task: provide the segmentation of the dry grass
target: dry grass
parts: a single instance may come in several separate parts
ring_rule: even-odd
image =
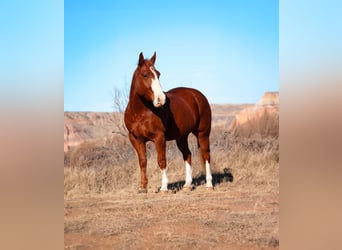
[[[83,143],[65,155],[64,182],[64,192],[66,196],[73,195],[122,192],[124,190],[133,190],[138,187],[140,179],[140,171],[136,154],[127,139],[121,136],[114,136],[113,138],[102,141],[88,141]],[[279,147],[277,139],[237,139],[223,132],[218,130],[213,131],[211,141],[212,171],[214,175],[214,182],[220,183],[220,180],[215,180],[215,177],[219,178],[228,177],[232,179],[233,184],[237,185],[245,190],[247,188],[254,188],[262,186],[262,189],[267,191],[278,190],[279,186],[278,178],[279,170]],[[184,164],[181,155],[174,142],[167,142],[167,151],[168,173],[170,184],[181,184],[185,177]],[[149,189],[154,191],[160,186],[161,178],[160,170],[157,165],[157,157],[155,151],[154,144],[148,142],[148,165],[147,169],[149,180]],[[202,167],[199,158],[196,140],[192,135],[189,139],[190,150],[193,152],[193,170],[194,182],[202,180]]]
[[[85,142],[65,155],[64,182],[64,191],[65,195],[78,195],[96,193],[110,193],[121,192],[124,190],[133,190],[138,187],[140,179],[140,171],[136,154],[129,142],[127,138],[120,136],[113,136],[112,138],[104,140],[97,140]],[[212,132],[211,143],[211,163],[212,171],[217,178],[231,175],[233,184],[244,189],[249,188],[253,189],[259,187],[263,190],[270,191],[279,189],[279,183],[278,179],[279,171],[279,147],[277,139],[238,139],[217,129]],[[184,165],[181,154],[178,150],[174,142],[167,142],[167,152],[168,174],[170,185],[183,182],[185,177]],[[149,190],[154,191],[160,186],[161,178],[161,174],[157,164],[157,157],[155,151],[154,144],[148,142],[148,164]],[[192,135],[189,139],[189,147],[193,154],[193,172],[194,182],[201,179],[202,169],[199,158],[196,140]],[[221,182],[216,179],[216,183]]]
[[[126,138],[118,135],[106,140],[86,142],[65,155],[64,179],[65,209],[65,249],[72,249],[231,249],[279,249],[279,145],[277,139],[237,139],[219,129],[213,129],[211,139],[211,161],[215,190],[211,192],[206,191],[201,169],[195,137],[189,139],[190,149],[193,153],[193,173],[195,190],[191,192],[179,190],[185,179],[184,162],[174,142],[167,143],[167,154],[169,186],[176,192],[163,195],[155,192],[161,184],[161,174],[157,165],[155,149],[152,143],[148,143],[148,172],[149,182],[147,194],[136,194],[140,179],[140,172],[136,155],[132,147]]]

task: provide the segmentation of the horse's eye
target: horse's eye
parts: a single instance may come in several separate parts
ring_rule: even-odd
[[[147,74],[143,74],[143,77],[146,78],[149,76]]]

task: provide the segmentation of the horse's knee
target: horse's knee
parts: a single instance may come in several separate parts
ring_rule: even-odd
[[[147,159],[145,158],[139,158],[139,164],[141,169],[145,168],[146,170],[147,163]]]

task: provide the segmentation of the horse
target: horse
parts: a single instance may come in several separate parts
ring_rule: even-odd
[[[147,160],[146,155],[146,143],[150,141],[154,142],[156,148],[158,165],[162,173],[162,181],[160,191],[164,193],[168,191],[168,181],[166,167],[166,141],[175,140],[178,148],[181,152],[185,163],[185,184],[182,189],[191,189],[192,180],[191,155],[188,144],[188,137],[191,132],[196,136],[201,158],[202,168],[203,170],[205,165],[206,179],[206,185],[207,189],[213,189],[211,172],[210,167],[210,150],[209,139],[211,128],[211,109],[207,99],[201,92],[193,88],[179,87],[163,92],[159,81],[160,73],[155,67],[156,51],[150,59],[144,59],[142,51],[139,55],[138,65],[133,74],[130,90],[128,103],[124,113],[124,122],[128,131],[128,137],[137,154],[140,167],[140,175],[141,179],[138,193],[147,193],[147,187],[148,181],[146,173]]]

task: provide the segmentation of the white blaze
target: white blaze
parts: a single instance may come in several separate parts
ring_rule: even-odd
[[[183,186],[187,187],[190,187],[192,182],[192,172],[190,164],[186,161],[185,161],[186,177],[185,181],[185,185]]]
[[[168,190],[167,185],[168,187],[168,179],[166,174],[166,170],[164,170],[166,169],[162,170],[162,185],[160,190],[162,191],[166,191]]]
[[[210,169],[210,163],[209,165],[208,161],[205,162],[206,170],[206,186],[209,187],[213,187],[212,182],[212,177]]]
[[[164,105],[165,103],[166,97],[162,90],[159,80],[156,73],[151,66],[150,69],[154,76],[154,78],[152,81],[151,86],[154,96],[153,104],[155,107],[159,107]]]

